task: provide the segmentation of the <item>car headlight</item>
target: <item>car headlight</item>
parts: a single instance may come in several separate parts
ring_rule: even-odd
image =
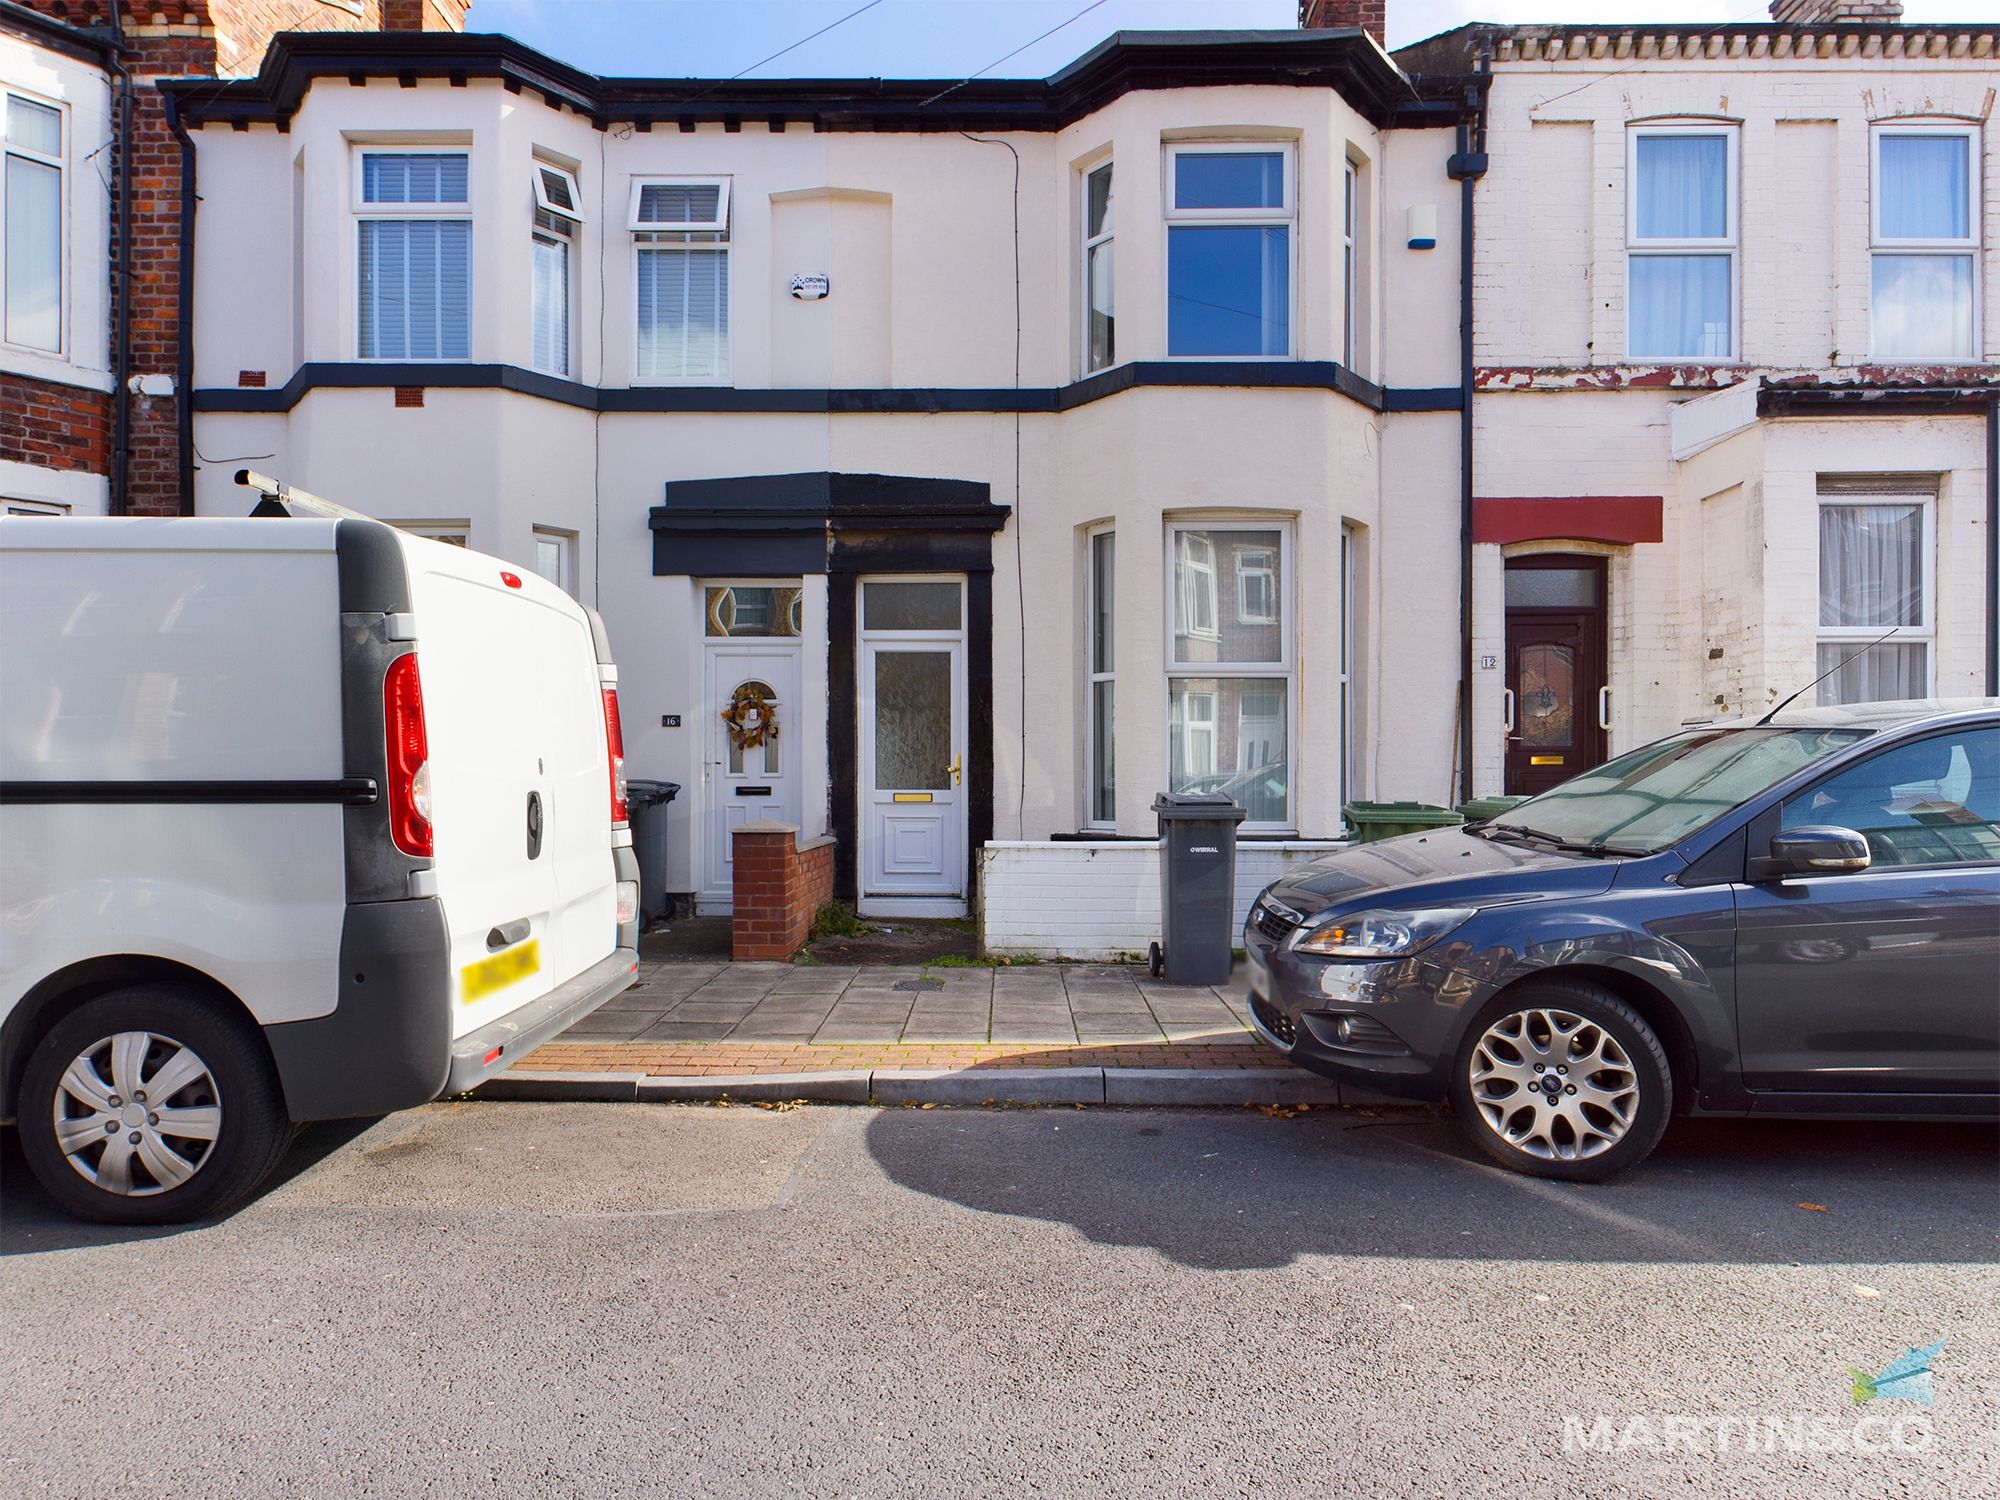
[[[1401,957],[1420,951],[1465,923],[1478,909],[1463,907],[1440,907],[1411,910],[1371,910],[1342,915],[1299,933],[1292,945],[1296,951],[1343,959],[1375,959]]]

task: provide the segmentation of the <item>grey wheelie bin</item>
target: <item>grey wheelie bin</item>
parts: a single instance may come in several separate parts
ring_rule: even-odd
[[[1246,817],[1245,810],[1222,793],[1185,794],[1161,793],[1153,804],[1160,832],[1162,893],[1162,940],[1151,945],[1151,971],[1175,984],[1214,985],[1228,982],[1234,943],[1235,850],[1237,825]]]
[[[627,782],[629,815],[635,853],[640,867],[640,909],[643,917],[661,918],[666,915],[665,869],[667,852],[668,806],[678,793],[680,785],[670,782],[631,778]]]

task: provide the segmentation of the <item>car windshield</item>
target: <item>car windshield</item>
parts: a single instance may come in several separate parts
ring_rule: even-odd
[[[1799,770],[1873,733],[1864,728],[1810,729],[1772,727],[1693,731],[1662,740],[1609,762],[1513,808],[1488,825],[1489,832],[1542,835],[1566,844],[1606,846],[1615,851],[1652,853],[1669,846]]]

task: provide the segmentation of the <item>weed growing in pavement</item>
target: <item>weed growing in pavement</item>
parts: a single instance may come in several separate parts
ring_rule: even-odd
[[[812,941],[830,937],[855,938],[869,935],[876,930],[872,925],[859,918],[853,908],[845,902],[831,901],[822,905],[815,914],[811,934]]]

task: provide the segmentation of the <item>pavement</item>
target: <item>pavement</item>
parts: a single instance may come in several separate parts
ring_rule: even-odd
[[[1481,1165],[1443,1119],[1303,1113],[455,1103],[306,1135],[279,1182],[229,1219],[181,1230],[113,1230],[64,1221],[25,1183],[10,1131],[0,1141],[0,1390],[6,1393],[0,1489],[11,1500],[494,1495],[1198,1495],[1985,1496],[2000,1493],[2000,1333],[1995,1132],[1964,1127],[1714,1122],[1676,1124],[1655,1157],[1620,1182],[1591,1188],[1536,1182]],[[1933,1403],[1851,1400],[1850,1366],[1878,1373],[1907,1348],[1940,1342]]]
[[[1142,966],[1094,964],[998,966],[735,963],[643,959],[634,986],[479,1090],[481,1098],[517,1100],[659,1100],[713,1098],[795,1098],[824,1102],[1232,1104],[1333,1104],[1374,1100],[1289,1064],[1248,1029],[1242,971],[1220,986],[1182,986],[1155,980]]]

